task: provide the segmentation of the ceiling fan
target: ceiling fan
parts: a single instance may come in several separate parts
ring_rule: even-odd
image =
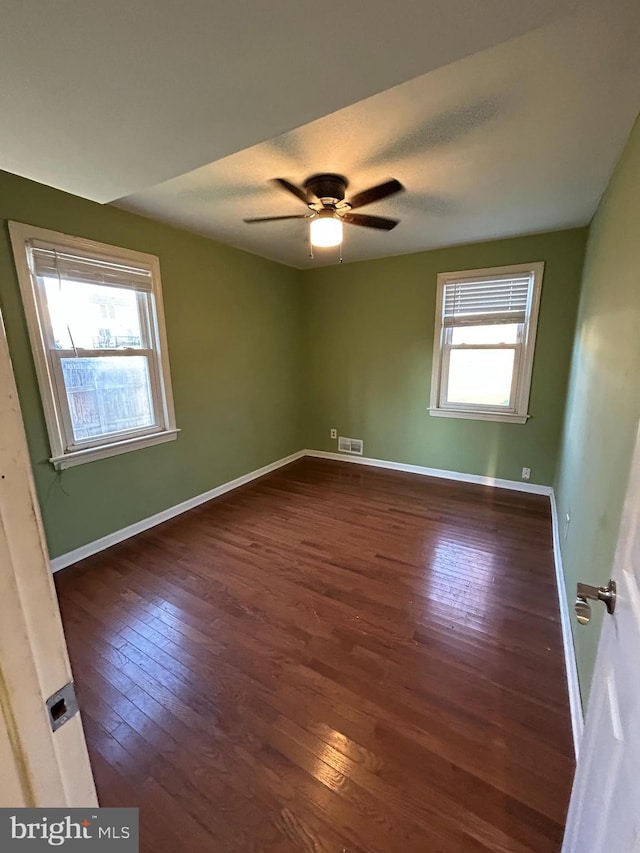
[[[272,180],[275,185],[289,192],[301,201],[309,208],[310,212],[305,214],[262,217],[243,219],[247,223],[251,223],[303,219],[310,219],[310,242],[313,247],[333,247],[342,244],[342,223],[389,231],[398,224],[399,220],[378,216],[354,213],[352,211],[388,197],[404,190],[403,186],[397,179],[392,179],[363,191],[357,194],[347,201],[345,197],[348,182],[345,177],[335,174],[316,174],[307,179],[301,188],[282,178]]]

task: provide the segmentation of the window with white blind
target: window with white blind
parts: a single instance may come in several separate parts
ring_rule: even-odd
[[[10,233],[50,441],[52,464],[59,469],[175,439],[177,434],[173,404],[162,303],[159,263],[156,257],[18,223],[10,222]]]
[[[430,410],[430,415],[523,423],[527,420],[538,311],[544,264],[539,262],[533,264],[440,274],[438,279]]]

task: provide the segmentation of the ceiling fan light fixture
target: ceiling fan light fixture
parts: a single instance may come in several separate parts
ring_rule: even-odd
[[[328,215],[323,215],[324,211],[310,221],[310,240],[313,247],[322,248],[327,248],[339,246],[342,242],[343,238],[343,227],[342,223],[333,212],[327,211]]]
[[[349,199],[345,199],[345,192],[349,182],[344,176],[331,173],[311,175],[301,187],[284,178],[274,178],[272,182],[274,186],[294,196],[306,206],[308,212],[301,214],[266,216],[243,219],[247,223],[268,223],[277,221],[302,219],[309,220],[309,238],[310,250],[309,257],[313,259],[313,248],[324,248],[341,247],[343,240],[343,224],[390,232],[399,224],[399,220],[381,216],[356,213],[351,211],[381,201],[404,190],[403,186],[397,179],[393,178],[358,193]],[[342,250],[340,250],[340,262],[342,262]]]

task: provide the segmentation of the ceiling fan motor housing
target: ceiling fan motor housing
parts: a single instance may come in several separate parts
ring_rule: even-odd
[[[335,174],[320,174],[311,176],[304,184],[305,190],[317,198],[322,200],[327,199],[335,203],[343,201],[348,184],[347,180],[343,176]]]

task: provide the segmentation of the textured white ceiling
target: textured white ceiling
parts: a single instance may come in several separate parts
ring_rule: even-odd
[[[324,0],[180,0],[87,0],[9,0],[2,4],[0,38],[0,168],[101,202],[110,201],[191,170],[272,137],[428,71],[557,19],[569,10],[596,0]]]
[[[298,267],[337,263],[338,250],[316,250],[315,261],[308,260],[307,223],[295,221],[246,225],[242,217],[305,213],[303,204],[270,184],[269,179],[279,175],[300,184],[313,172],[330,171],[346,174],[351,183],[347,196],[392,176],[404,183],[407,193],[364,208],[362,212],[399,217],[402,223],[390,233],[345,226],[344,261],[415,252],[434,247],[586,224],[593,214],[640,105],[639,4],[611,1],[599,8],[584,6],[578,13],[435,70],[296,129],[120,201],[123,206]]]
[[[185,0],[175,4],[146,0],[115,0],[93,4],[80,0],[25,0],[3,4],[0,37],[0,168],[103,202],[109,201],[298,267],[307,266],[306,225],[300,221],[246,226],[243,217],[304,212],[302,205],[268,183],[277,175],[301,184],[311,173],[336,170],[349,178],[351,194],[392,176],[404,182],[408,192],[366,208],[361,212],[399,217],[402,223],[390,233],[345,227],[345,261],[412,252],[439,246],[588,223],[640,106],[640,1],[624,0],[389,0],[233,0]],[[336,251],[317,252],[313,265],[337,262]]]

